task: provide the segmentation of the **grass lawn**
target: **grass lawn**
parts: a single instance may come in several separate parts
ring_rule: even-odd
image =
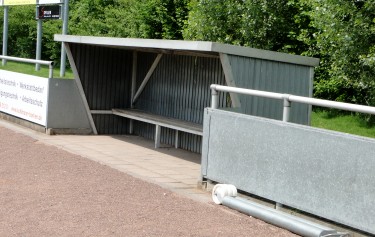
[[[41,70],[39,71],[35,71],[35,64],[23,63],[8,61],[7,60],[7,64],[4,67],[0,62],[0,69],[10,71],[22,73],[32,75],[43,77],[48,77],[49,73],[49,69],[48,66],[45,66],[41,65]],[[74,76],[71,70],[66,70],[65,76],[63,78],[68,79],[72,79],[75,77]],[[54,70],[54,78],[60,78],[60,69],[55,67]]]
[[[362,119],[357,116],[353,115],[334,115],[326,111],[317,111],[319,112],[314,111],[312,114],[312,126],[326,129],[331,130],[342,132],[368,137],[375,138],[375,126],[369,127]]]

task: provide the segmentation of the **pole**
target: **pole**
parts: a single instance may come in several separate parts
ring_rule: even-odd
[[[41,60],[41,56],[42,42],[42,36],[43,32],[42,25],[42,21],[43,20],[39,19],[37,21],[37,43],[36,56],[36,60]],[[39,71],[40,69],[40,65],[41,64],[37,63],[35,65],[35,71]]]
[[[4,6],[4,11],[3,28],[3,45],[2,54],[3,56],[7,56],[8,38],[8,24],[9,8],[8,6]],[[5,66],[7,62],[6,59],[3,59],[2,61],[2,65]]]
[[[283,122],[289,122],[290,118],[290,116],[291,102],[289,100],[289,95],[285,95],[285,97],[283,99]]]
[[[65,35],[68,33],[68,25],[69,7],[69,0],[64,0],[63,15],[63,25],[62,34]],[[61,77],[65,76],[66,62],[66,51],[63,43],[62,42],[61,50],[61,54],[60,71],[60,77]]]
[[[218,95],[218,91],[214,88],[211,87],[211,108],[213,109],[217,109],[218,107],[219,102]]]

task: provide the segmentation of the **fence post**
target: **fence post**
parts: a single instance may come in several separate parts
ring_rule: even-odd
[[[49,78],[53,78],[53,73],[54,65],[52,62],[49,66]]]
[[[283,98],[283,122],[289,122],[290,118],[290,113],[291,103],[289,99],[289,95],[284,95]]]
[[[218,107],[218,92],[215,88],[211,87],[212,96],[211,97],[211,108],[213,109],[217,109]]]

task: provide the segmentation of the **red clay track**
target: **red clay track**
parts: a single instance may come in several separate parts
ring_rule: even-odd
[[[258,220],[238,213],[221,206],[197,202],[166,190],[156,185],[145,182],[111,168],[51,146],[47,146],[31,138],[4,128],[0,126],[0,236],[295,236],[291,233]]]

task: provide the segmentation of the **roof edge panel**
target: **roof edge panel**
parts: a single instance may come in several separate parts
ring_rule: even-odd
[[[223,53],[233,55],[255,58],[301,65],[310,66],[314,67],[319,65],[319,59],[315,58],[295,55],[246,47],[203,41],[166,40],[164,39],[149,39],[127,38],[104,37],[69,35],[63,35],[55,34],[53,40],[61,42],[85,44],[107,46],[112,46],[128,48],[153,49],[187,51],[216,53],[218,54]]]
[[[247,47],[236,46],[232,45],[216,43],[213,43],[212,51],[222,53],[240,56],[255,58],[288,63],[309,66],[318,66],[320,60],[317,58],[302,56],[278,52]]]
[[[97,45],[110,46],[114,46],[128,48],[126,47],[137,48],[148,48],[170,50],[186,50],[208,52],[212,52],[212,42],[198,41],[167,40],[163,39],[152,39],[130,38],[101,37],[87,36],[65,35],[54,35],[54,41],[86,44]]]

